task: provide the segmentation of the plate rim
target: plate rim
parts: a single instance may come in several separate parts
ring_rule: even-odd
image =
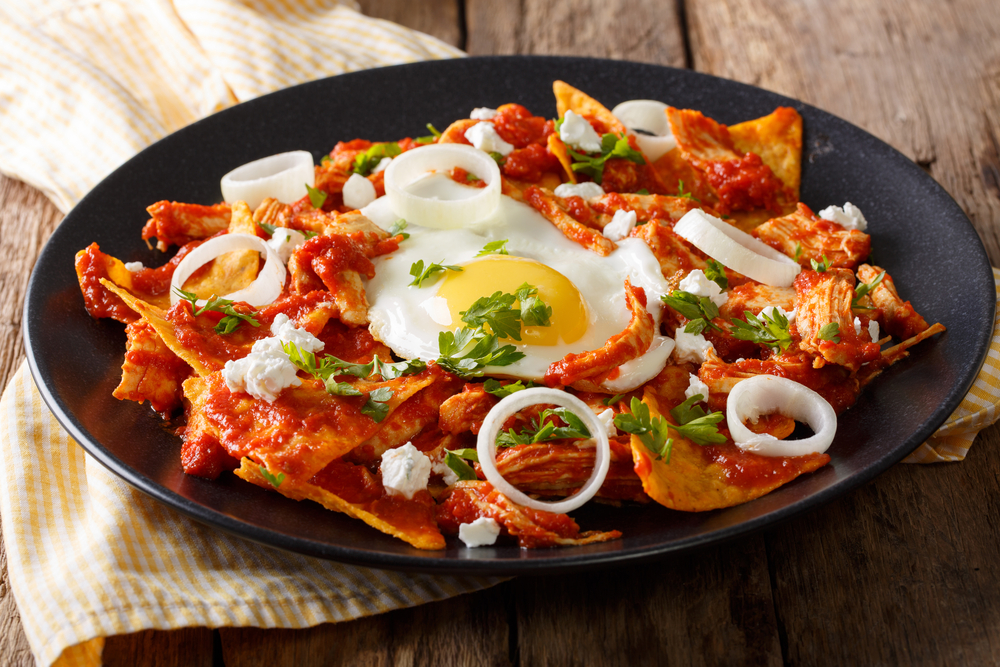
[[[640,563],[735,540],[817,509],[876,478],[926,440],[963,400],[983,367],[992,338],[992,325],[981,338],[978,346],[976,372],[953,386],[950,400],[938,407],[929,420],[898,447],[878,458],[872,465],[805,498],[734,525],[660,545],[632,549],[628,552],[605,552],[574,555],[569,548],[544,559],[435,558],[355,549],[282,534],[229,516],[183,496],[151,480],[123,462],[95,438],[89,435],[41,376],[31,325],[37,318],[32,305],[43,291],[39,268],[75,212],[91,198],[99,198],[106,183],[128,168],[134,159],[202,123],[218,122],[218,118],[264,99],[284,95],[296,95],[310,86],[322,86],[331,79],[342,79],[389,69],[433,67],[454,63],[547,61],[600,67],[609,63],[669,70],[679,75],[714,80],[714,85],[737,86],[756,93],[763,92],[791,106],[825,115],[855,132],[859,132],[881,150],[897,154],[931,186],[950,200],[978,241],[977,250],[994,280],[984,245],[972,222],[950,194],[932,177],[895,148],[861,128],[813,105],[747,84],[691,70],[653,64],[595,58],[513,55],[509,56],[486,56],[412,63],[343,74],[303,83],[219,111],[158,140],[106,176],[72,209],[54,231],[39,254],[28,281],[22,313],[22,335],[31,376],[47,407],[76,442],[111,472],[137,490],[206,525],[238,537],[296,553],[370,567],[434,573],[467,574],[535,574],[567,572]],[[996,320],[996,303],[994,299],[991,324]]]

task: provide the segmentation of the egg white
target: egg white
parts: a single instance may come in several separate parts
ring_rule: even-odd
[[[474,228],[443,230],[409,224],[406,228],[411,237],[401,242],[398,251],[374,259],[376,276],[366,284],[371,334],[403,358],[438,359],[438,334],[465,326],[461,321],[449,322],[450,314],[436,294],[444,276],[439,274],[419,287],[411,286],[410,267],[416,262],[460,265],[474,261],[487,242],[505,239],[509,255],[534,260],[561,273],[575,285],[587,305],[588,320],[586,333],[573,343],[550,346],[529,345],[506,339],[500,342],[513,345],[527,356],[509,366],[485,368],[486,375],[541,381],[549,365],[569,354],[602,348],[608,339],[626,328],[631,318],[624,292],[625,278],[646,291],[647,307],[658,328],[662,306],[659,297],[669,291],[656,258],[641,239],[624,238],[612,254],[603,258],[570,240],[533,208],[503,195],[497,214]],[[638,386],[652,378],[663,368],[674,341],[658,336],[645,356],[628,363],[616,379],[609,381],[609,390],[620,391]],[[466,198],[470,189],[440,174],[427,179],[420,189],[443,199]],[[383,229],[389,229],[399,218],[385,196],[360,211]],[[483,284],[481,296],[489,296],[496,290]]]

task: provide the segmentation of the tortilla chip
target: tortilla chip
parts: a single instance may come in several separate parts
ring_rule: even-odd
[[[572,162],[568,153],[567,147],[557,133],[552,133],[547,140],[548,149],[559,161],[565,172],[567,178],[569,182],[574,184],[578,183],[576,175],[571,166]]]
[[[732,441],[719,445],[699,446],[672,431],[673,443],[669,461],[657,460],[636,435],[631,440],[635,470],[642,481],[645,493],[665,507],[682,511],[704,511],[734,506],[762,496],[804,473],[811,472],[825,465],[831,458],[826,454],[815,454],[799,457],[765,457],[741,450]],[[684,391],[690,381],[686,366],[668,366],[661,375],[645,387],[642,401],[649,407],[651,420],[661,416],[674,423],[666,408],[678,405],[684,400]]]
[[[432,550],[445,548],[445,541],[434,519],[434,504],[429,495],[421,503],[421,494],[416,495],[412,501],[404,497],[384,495],[380,498],[358,503],[352,503],[313,482],[297,482],[285,478],[276,489],[264,476],[259,465],[245,457],[241,461],[241,467],[234,471],[237,476],[262,488],[276,490],[287,497],[297,500],[312,500],[331,510],[343,513],[355,518],[384,533],[403,540],[419,549]]]
[[[735,148],[742,153],[752,152],[758,154],[794,196],[794,201],[798,200],[801,181],[802,119],[796,110],[788,107],[780,107],[767,116],[728,127]]]
[[[193,292],[200,298],[205,299],[215,296],[223,296],[244,288],[256,278],[260,262],[260,253],[255,250],[237,250],[222,255],[214,259],[205,273],[193,276],[187,280],[183,287],[185,291]],[[245,202],[236,202],[232,207],[232,215],[228,229],[229,233],[256,235],[256,227],[250,210]]]
[[[450,124],[437,140],[439,144],[449,143],[472,144],[464,136],[466,131],[481,121],[474,119],[460,119]]]
[[[590,96],[562,81],[556,80],[553,84],[553,91],[556,98],[558,114],[560,118],[564,117],[567,110],[571,110],[585,118],[598,120],[607,127],[607,131],[619,135],[626,132],[626,128],[606,107]]]

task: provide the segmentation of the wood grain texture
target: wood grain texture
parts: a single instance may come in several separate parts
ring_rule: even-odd
[[[107,640],[102,655],[104,667],[133,667],[137,666],[164,667],[182,666],[189,667],[213,667],[213,631],[206,628],[186,628],[169,631],[145,631],[125,636],[112,637]]]
[[[459,20],[460,6],[461,0],[439,0],[432,2],[422,2],[411,0],[358,0],[362,13],[373,18],[384,19],[433,36],[453,46],[463,48],[464,27]]]
[[[677,3],[670,0],[576,0],[564,2],[551,2],[547,0],[523,0],[519,2],[498,2],[491,0],[466,0],[467,41],[466,50],[471,55],[523,54],[548,55],[566,55],[623,59],[681,67],[685,65],[684,38]]]
[[[753,0],[687,0],[687,11],[693,64],[697,70],[756,85],[797,98],[842,117],[880,137],[920,164],[955,197],[974,223],[995,266],[1000,263],[1000,86],[1000,13],[994,0],[956,0],[952,2],[892,0],[808,0],[800,2],[761,2]]]
[[[782,665],[782,656],[772,600],[763,538],[758,536],[694,554],[626,568],[562,576],[520,578],[516,582],[520,665],[552,666],[597,664],[618,667],[634,667],[642,665]]]
[[[506,583],[491,589],[413,608],[398,610],[348,623],[323,625],[303,630],[220,629],[224,659],[226,667],[272,667],[276,665],[368,667],[459,665],[510,665],[508,627],[504,600]]]

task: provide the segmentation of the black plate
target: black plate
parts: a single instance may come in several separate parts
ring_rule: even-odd
[[[983,246],[962,210],[926,173],[888,145],[842,120],[800,102],[745,85],[687,71],[633,63],[573,58],[493,57],[414,64],[349,74],[301,85],[228,109],[182,130],[149,147],[105,179],[67,216],[42,252],[27,290],[24,333],[31,370],[49,407],[77,441],[99,461],[134,487],[208,525],[269,545],[314,556],[380,567],[446,572],[513,573],[559,571],[649,559],[734,538],[814,508],[874,478],[924,441],[961,401],[986,357],[994,315],[996,290]],[[209,204],[220,200],[219,178],[246,161],[292,149],[310,149],[317,160],[338,141],[357,137],[386,140],[425,134],[427,121],[441,128],[475,108],[517,101],[539,115],[556,116],[550,82],[559,78],[593,95],[610,108],[627,99],[646,98],[697,109],[727,125],[765,115],[781,104],[797,108],[805,119],[802,199],[815,209],[851,200],[869,219],[875,260],[892,274],[903,293],[930,322],[941,321],[949,331],[920,345],[912,357],[887,370],[841,418],[831,464],[756,501],[732,509],[687,514],[656,506],[612,508],[591,504],[573,513],[583,529],[620,529],[622,540],[576,548],[526,551],[513,546],[467,549],[454,539],[444,552],[418,551],[361,523],[308,502],[295,502],[227,475],[214,482],[184,475],[179,462],[180,439],[169,434],[147,406],[113,399],[126,342],[122,324],[108,320],[93,321],[85,312],[73,268],[74,253],[95,241],[111,256],[158,266],[167,258],[139,240],[147,205],[162,199]]]

